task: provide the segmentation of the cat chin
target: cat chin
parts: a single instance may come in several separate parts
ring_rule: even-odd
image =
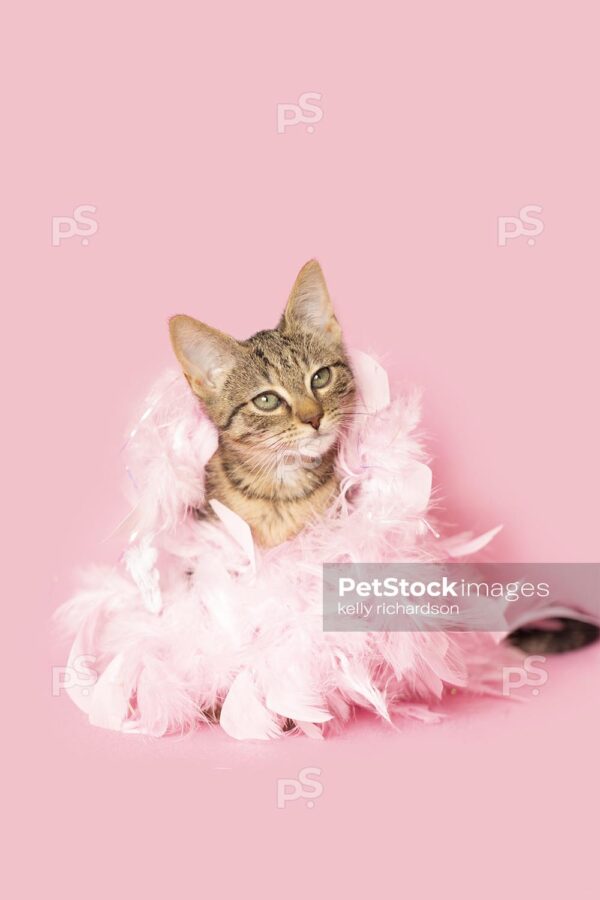
[[[337,438],[336,430],[331,432],[318,434],[313,437],[302,438],[298,443],[298,449],[301,455],[309,457],[317,457],[328,451],[334,444]]]

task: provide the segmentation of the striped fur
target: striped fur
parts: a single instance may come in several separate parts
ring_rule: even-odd
[[[354,379],[320,266],[314,259],[305,265],[298,275],[279,325],[275,329],[262,331],[245,341],[238,341],[187,316],[174,316],[170,322],[171,342],[189,383],[220,432],[218,449],[206,467],[207,501],[216,498],[247,520],[257,541],[261,546],[274,546],[297,534],[303,527],[326,510],[338,492],[335,465],[339,437],[352,412],[355,390]],[[268,411],[256,406],[254,399],[273,394],[279,399],[279,407]],[[312,379],[324,368],[330,375],[327,383],[319,387]]]

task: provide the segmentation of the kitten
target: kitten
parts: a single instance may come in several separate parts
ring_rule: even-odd
[[[176,315],[169,321],[172,346],[190,385],[219,431],[219,444],[206,469],[206,501],[218,499],[249,523],[257,543],[264,547],[279,545],[323,514],[337,496],[338,484],[335,467],[339,438],[352,413],[356,386],[320,265],[313,259],[300,270],[279,325],[275,329],[262,331],[241,342],[185,315]],[[599,638],[597,626],[563,618],[553,630],[533,627],[518,629],[507,640],[529,653],[557,653],[582,647]],[[208,506],[200,514],[212,514]]]
[[[339,440],[352,412],[355,389],[354,379],[320,265],[313,259],[300,270],[281,319],[276,329],[262,331],[241,342],[186,315],[176,315],[169,321],[172,346],[190,385],[218,430],[219,444],[206,469],[206,500],[217,499],[242,517],[250,525],[256,542],[264,548],[280,544],[322,515],[337,496],[338,484],[335,467]]]

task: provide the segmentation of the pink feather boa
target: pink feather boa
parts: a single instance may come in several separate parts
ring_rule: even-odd
[[[59,610],[59,618],[74,638],[68,665],[81,671],[82,662],[96,676],[67,689],[72,699],[97,726],[158,736],[194,726],[218,714],[222,729],[237,739],[279,738],[292,720],[296,729],[314,738],[348,719],[354,706],[367,707],[389,721],[395,713],[427,720],[438,718],[433,707],[447,689],[497,694],[503,659],[512,652],[499,643],[501,634],[393,633],[323,632],[322,627],[322,562],[441,561],[476,552],[489,542],[498,528],[474,540],[469,534],[442,541],[431,523],[431,473],[417,432],[421,408],[416,394],[391,400],[386,372],[366,354],[354,353],[353,359],[362,405],[338,455],[341,487],[337,503],[324,520],[280,546],[266,551],[255,547],[247,524],[220,503],[212,503],[219,522],[199,521],[190,511],[204,502],[204,468],[217,446],[216,430],[195,401],[183,377],[171,371],[156,384],[126,446],[134,506],[128,521],[130,537],[119,567],[91,569],[83,589]]]

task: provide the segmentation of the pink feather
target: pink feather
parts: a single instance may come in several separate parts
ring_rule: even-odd
[[[120,567],[91,569],[82,590],[59,611],[59,619],[75,640],[73,653],[93,655],[99,679],[84,698],[80,692],[72,697],[96,725],[157,735],[193,727],[220,713],[221,727],[235,739],[280,738],[286,720],[293,720],[297,730],[315,739],[348,720],[354,706],[365,706],[389,722],[393,713],[426,719],[438,717],[430,708],[450,686],[461,690],[494,691],[499,683],[502,650],[486,634],[400,633],[331,633],[322,631],[322,563],[328,561],[440,561],[481,548],[494,534],[444,542],[436,540],[431,511],[431,469],[417,432],[420,413],[419,394],[391,398],[385,370],[364,354],[354,355],[364,414],[356,418],[339,451],[340,497],[327,516],[284,544],[266,551],[255,548],[248,525],[220,503],[215,508],[221,522],[198,521],[190,511],[204,502],[204,469],[216,447],[216,431],[194,399],[183,376],[170,371],[154,386],[126,443],[128,482],[133,509],[126,523],[131,530]]]
[[[220,722],[224,730],[231,736],[239,740],[250,739],[267,740],[281,735],[281,728],[272,712],[268,710],[258,697],[252,676],[248,671],[242,670],[235,678],[231,685],[221,709]]]

